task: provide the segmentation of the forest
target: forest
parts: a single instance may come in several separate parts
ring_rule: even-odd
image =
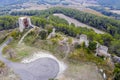
[[[107,10],[103,7],[98,7],[90,6],[92,7],[88,7],[99,12],[107,16],[111,17],[115,19],[120,20],[120,14],[115,13],[111,12],[108,10]]]
[[[17,12],[13,12],[10,14],[15,16],[19,15],[23,15],[34,16],[32,15],[40,16],[44,15],[46,17],[55,13],[61,13],[72,18],[76,19],[81,22],[89,25],[101,30],[109,33],[116,38],[118,38],[119,40],[120,36],[120,21],[110,18],[106,17],[103,17],[97,16],[93,14],[87,13],[73,9],[58,7],[54,7],[56,8],[47,9],[49,10],[37,11],[38,10],[32,11],[25,11]]]
[[[17,21],[18,17],[12,16],[0,16],[0,30],[4,30],[13,29],[17,27],[18,26],[18,22]]]

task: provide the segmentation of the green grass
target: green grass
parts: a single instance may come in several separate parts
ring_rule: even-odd
[[[29,52],[27,51],[22,51],[18,53],[18,57],[19,56],[25,57],[29,55]]]

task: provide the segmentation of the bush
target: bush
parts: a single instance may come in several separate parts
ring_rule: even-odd
[[[115,66],[114,73],[114,80],[120,80],[120,64],[116,64]]]
[[[42,40],[46,39],[47,35],[47,32],[45,30],[41,30],[43,31],[40,31],[39,36]]]
[[[97,43],[95,42],[90,41],[89,44],[88,48],[91,50],[95,50],[96,48]]]
[[[74,47],[75,47],[75,49],[81,48],[81,45],[76,43]]]
[[[22,34],[17,30],[14,30],[8,35],[11,36],[15,39],[19,39],[20,38]]]
[[[5,65],[1,60],[0,62],[0,68],[4,68],[5,66]]]

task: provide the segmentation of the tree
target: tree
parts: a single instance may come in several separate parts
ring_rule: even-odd
[[[45,28],[48,32],[48,34],[52,32],[53,28],[53,26],[51,25],[46,25]]]
[[[114,80],[119,80],[120,78],[120,64],[115,64],[114,75]]]
[[[110,46],[111,41],[113,41],[113,37],[109,34],[103,34],[102,36],[103,44],[107,46]]]
[[[47,32],[43,30],[41,31],[40,31],[39,35],[42,40],[45,39],[46,39],[47,35]]]
[[[115,40],[111,42],[110,51],[111,53],[115,53],[116,55],[120,56],[120,40]]]
[[[95,51],[96,47],[97,43],[95,42],[90,41],[89,44],[88,48],[93,51],[94,49]]]
[[[85,43],[84,41],[82,44],[83,45],[81,45],[83,50],[86,48]]]
[[[75,24],[73,23],[71,23],[71,26],[75,26]]]

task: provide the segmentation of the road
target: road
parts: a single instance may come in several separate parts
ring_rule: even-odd
[[[57,13],[56,13],[52,15],[57,16],[59,16],[57,17],[63,18],[68,21],[69,24],[74,23],[76,25],[74,26],[81,27],[86,27],[90,29],[93,29],[96,33],[100,34],[104,34],[104,32],[95,28],[92,27],[88,25],[84,24],[80,22],[75,19],[69,17],[63,14]]]
[[[46,58],[48,57],[44,58],[41,58],[37,60],[27,64],[18,63],[12,62],[8,60],[3,57],[2,56],[2,52],[3,48],[11,42],[12,38],[9,38],[7,41],[0,46],[0,60],[4,62],[7,66],[13,69],[15,73],[19,75],[19,77],[23,80],[48,80],[52,78],[55,78],[57,75],[59,71],[59,64],[55,60],[51,58]]]

